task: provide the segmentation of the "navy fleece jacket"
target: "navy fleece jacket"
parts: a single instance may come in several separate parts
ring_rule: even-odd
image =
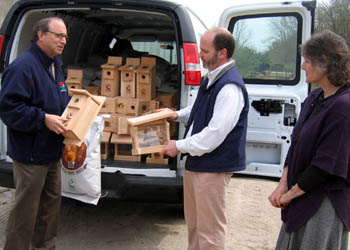
[[[63,136],[50,131],[45,124],[45,113],[50,114],[61,115],[69,101],[69,98],[66,86],[64,82],[64,76],[61,68],[62,62],[58,57],[51,58],[39,48],[36,43],[32,43],[29,49],[22,54],[5,69],[2,78],[2,87],[0,93],[0,116],[2,120],[8,127],[8,155],[13,159],[20,162],[30,164],[43,164],[58,161],[62,155],[63,143]],[[48,67],[54,62],[56,80],[55,80]]]

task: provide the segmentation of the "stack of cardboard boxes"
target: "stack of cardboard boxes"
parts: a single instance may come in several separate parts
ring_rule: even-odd
[[[141,161],[141,155],[132,155],[132,138],[130,134],[130,126],[128,123],[128,118],[140,116],[151,112],[161,107],[175,108],[176,98],[174,93],[164,93],[156,95],[156,57],[127,58],[126,63],[122,65],[123,57],[108,57],[107,63],[101,65],[102,75],[101,87],[89,86],[85,88],[95,95],[99,94],[107,98],[106,99],[99,113],[105,115],[104,120],[104,130],[101,142],[101,158],[106,159],[113,156],[114,160],[131,161]],[[66,84],[69,89],[78,88],[82,88],[82,70],[68,70]],[[166,159],[159,159],[158,155],[152,154],[151,158],[158,159],[157,161],[147,160],[150,163],[167,163]],[[172,127],[172,133],[174,133],[174,127]]]

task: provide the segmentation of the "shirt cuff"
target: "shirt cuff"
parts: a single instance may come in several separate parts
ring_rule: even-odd
[[[46,113],[44,111],[40,110],[39,113],[39,117],[38,128],[36,129],[40,130],[46,126],[45,121],[45,117]]]
[[[178,116],[177,120],[180,120],[184,115],[185,117],[186,112],[183,110],[180,110],[176,111],[176,112]]]
[[[176,142],[176,146],[178,150],[182,153],[188,153],[188,151],[186,147],[186,140],[184,139],[180,140],[177,140]]]

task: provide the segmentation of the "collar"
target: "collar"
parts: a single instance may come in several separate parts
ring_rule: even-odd
[[[215,82],[218,75],[227,67],[231,67],[235,66],[235,62],[236,61],[232,60],[228,62],[207,73],[208,80],[207,89]]]
[[[338,96],[340,96],[346,94],[350,90],[350,86],[348,85],[343,85],[332,95],[327,97],[327,98],[322,99],[321,104],[322,107],[325,107],[330,104],[333,99]],[[323,95],[323,91],[322,88],[318,88],[311,93],[313,97],[312,104],[313,105],[317,99],[318,99],[320,95]]]
[[[55,65],[56,66],[61,66],[62,64],[62,62],[58,56],[56,56],[53,58],[50,57],[34,42],[33,41],[30,47],[30,50],[36,55],[41,63],[48,68],[53,62]]]

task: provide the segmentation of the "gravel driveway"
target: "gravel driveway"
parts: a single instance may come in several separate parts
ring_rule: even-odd
[[[78,250],[180,250],[185,250],[187,246],[187,232],[183,214],[182,204],[169,204],[129,202],[104,199],[100,200],[97,206],[84,204],[64,197],[61,212],[61,216],[57,246],[57,250],[73,249]],[[273,250],[281,223],[279,210],[272,207],[266,198],[278,184],[276,180],[246,176],[236,176],[231,180],[228,195],[229,234],[228,239],[228,250]],[[3,250],[6,224],[14,190],[0,188],[0,249]]]

